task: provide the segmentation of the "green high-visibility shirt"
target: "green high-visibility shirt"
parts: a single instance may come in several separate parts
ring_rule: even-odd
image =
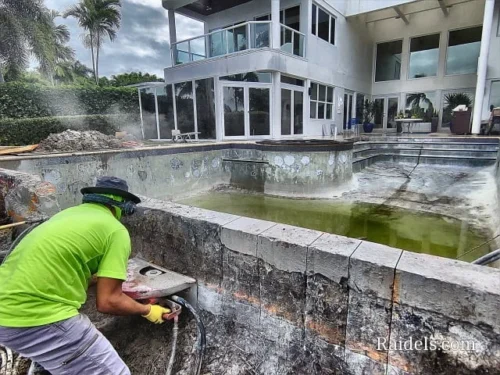
[[[11,327],[33,327],[52,323],[76,316],[80,307],[86,300],[86,293],[91,276],[96,273],[98,277],[104,277],[125,280],[127,275],[127,264],[131,249],[130,237],[126,228],[116,219],[108,208],[99,204],[87,203],[61,211],[46,222],[35,228],[19,243],[0,268],[0,326]]]

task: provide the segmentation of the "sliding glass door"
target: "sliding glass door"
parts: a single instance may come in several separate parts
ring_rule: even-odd
[[[223,120],[224,138],[235,138],[264,137],[270,135],[270,99],[271,85],[244,83],[224,83],[222,87],[223,111]]]

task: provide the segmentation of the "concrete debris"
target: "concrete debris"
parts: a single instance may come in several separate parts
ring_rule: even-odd
[[[121,141],[112,136],[108,136],[97,131],[83,131],[68,130],[57,134],[52,134],[44,140],[41,141],[37,150],[44,152],[63,152],[82,151],[106,149],[115,149],[122,148]]]

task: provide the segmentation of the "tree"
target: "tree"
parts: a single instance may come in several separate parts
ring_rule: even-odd
[[[37,59],[49,50],[48,45],[51,41],[42,31],[46,29],[49,19],[47,16],[47,10],[43,5],[43,0],[0,0],[0,83],[4,82],[3,69],[7,70],[11,79],[17,79],[29,64],[29,57],[32,52]]]
[[[109,82],[112,86],[118,87],[147,82],[161,82],[165,81],[161,78],[158,78],[155,74],[151,74],[147,73],[143,74],[142,72],[133,72],[129,73],[125,73],[112,76]]]
[[[64,13],[64,17],[73,17],[77,19],[79,24],[85,31],[83,39],[85,46],[91,50],[93,70],[96,84],[99,84],[99,50],[107,37],[112,42],[116,37],[117,29],[120,27],[121,17],[120,9],[121,5],[119,0],[82,0],[77,4],[70,8]]]
[[[56,75],[66,81],[72,81],[71,72],[71,65],[74,60],[74,50],[65,44],[70,40],[70,34],[66,25],[57,25],[54,20],[61,15],[57,12],[52,10],[46,12],[45,16],[47,19],[43,31],[47,40],[46,46],[41,46],[41,52],[37,54],[40,65],[39,69],[42,75],[43,75],[54,84],[54,79]]]

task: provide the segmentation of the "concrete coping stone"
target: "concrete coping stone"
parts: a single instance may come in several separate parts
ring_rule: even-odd
[[[323,234],[323,232],[282,224],[278,224],[259,234],[259,241],[257,249],[257,256],[269,264],[280,270],[288,272],[295,272],[306,273],[308,247]]]
[[[152,209],[166,211],[177,216],[181,216],[186,218],[203,221],[222,226],[240,218],[240,216],[204,209],[162,200],[141,197],[142,203],[138,206],[145,210]]]
[[[394,280],[394,275],[396,266],[404,250],[366,241],[363,241],[357,248],[352,255],[350,260],[349,277],[349,287],[359,292],[367,293],[373,297],[377,297],[392,301],[392,291]]]
[[[465,262],[422,254],[404,252],[396,268],[396,278],[394,298],[394,302],[438,313],[463,321],[468,321],[475,324],[482,322],[490,325],[500,333],[500,270],[485,266],[473,265]]]
[[[241,217],[225,225],[223,225],[221,233],[221,241],[224,246],[233,251],[257,257],[258,235],[276,225],[278,223],[245,217]]]
[[[347,279],[349,275],[349,259],[361,243],[363,241],[333,234],[325,233],[315,241],[309,247],[308,265],[307,274],[320,274],[339,284],[343,278]]]

